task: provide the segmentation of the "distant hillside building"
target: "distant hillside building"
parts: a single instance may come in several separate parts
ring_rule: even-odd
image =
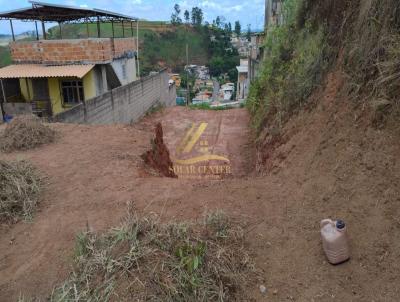
[[[4,87],[2,97],[8,108],[24,108],[40,116],[51,117],[82,102],[105,93],[114,88],[125,85],[136,80],[138,76],[138,46],[137,39],[133,38],[134,30],[132,25],[137,19],[127,16],[101,10],[55,5],[30,1],[33,7],[0,13],[0,20],[10,20],[13,35],[12,20],[35,21],[36,27],[38,22],[41,22],[43,34],[41,40],[36,30],[36,41],[13,41],[9,44],[13,63],[14,64],[0,69],[0,78]],[[45,22],[56,22],[60,24],[68,22],[84,22],[97,24],[97,38],[88,37],[84,39],[62,39],[62,29],[60,25],[60,39],[54,40],[47,40]],[[101,22],[112,23],[113,38],[101,38]],[[114,38],[114,23],[122,24],[124,31],[123,38]],[[127,25],[127,30],[123,27]]]
[[[238,73],[237,92],[236,99],[239,101],[243,101],[247,99],[248,94],[250,86],[250,82],[248,74],[249,70],[248,65],[248,59],[241,59],[240,62],[240,66],[236,66]]]
[[[259,73],[261,68],[261,64],[264,59],[264,48],[265,36],[265,32],[260,32],[262,33],[255,33],[251,35],[250,52],[248,66],[248,77],[250,82],[251,82],[257,77]]]

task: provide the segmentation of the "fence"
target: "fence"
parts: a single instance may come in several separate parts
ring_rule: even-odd
[[[169,74],[165,70],[153,75],[149,76],[112,90],[100,96],[91,99],[77,105],[72,108],[57,115],[52,119],[56,122],[95,124],[104,124],[127,123],[135,122],[154,106],[158,104],[168,107],[175,104],[176,96],[176,92],[175,85],[169,86]]]

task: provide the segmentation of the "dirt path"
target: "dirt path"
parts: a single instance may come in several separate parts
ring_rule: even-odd
[[[78,125],[54,125],[63,134],[57,143],[39,149],[10,156],[0,155],[0,158],[13,157],[29,159],[48,175],[49,185],[45,191],[39,212],[31,223],[19,223],[9,229],[3,227],[0,236],[0,301],[15,301],[21,292],[29,296],[46,297],[67,275],[70,269],[75,234],[87,227],[99,231],[117,225],[126,210],[125,203],[133,200],[140,211],[161,213],[165,220],[198,219],[207,210],[220,209],[251,224],[247,237],[258,268],[262,270],[263,283],[267,288],[267,294],[262,296],[256,283],[252,289],[256,301],[397,301],[400,296],[400,244],[399,201],[400,163],[398,156],[400,149],[400,135],[397,125],[384,131],[374,130],[362,124],[360,118],[354,126],[354,113],[345,102],[334,104],[331,97],[326,97],[316,109],[302,112],[287,125],[282,133],[285,143],[274,152],[266,176],[255,176],[253,149],[249,144],[248,113],[242,109],[223,111],[192,111],[181,108],[173,108],[152,115],[132,126],[93,127]],[[191,160],[203,155],[217,155],[229,159],[194,163],[196,167],[230,164],[232,173],[217,180],[192,180],[185,177],[170,179],[154,176],[142,166],[140,155],[149,148],[153,125],[160,120],[164,124],[165,139],[174,160]],[[321,248],[318,222],[326,217],[341,218],[348,223],[352,248],[352,259],[339,267],[327,263]],[[194,135],[203,122],[207,124],[200,135]],[[196,143],[191,147],[190,141],[198,136]],[[222,174],[208,173],[208,177]],[[187,135],[192,127],[194,132]]]
[[[34,163],[47,178],[48,184],[42,199],[39,211],[31,223],[19,223],[9,228],[5,226],[1,227],[0,246],[0,301],[15,301],[20,293],[45,297],[50,293],[52,288],[66,277],[70,269],[75,237],[78,232],[86,229],[101,230],[117,225],[125,212],[127,202],[134,201],[139,208],[157,211],[167,207],[168,217],[183,217],[181,196],[191,190],[198,184],[186,179],[169,179],[153,176],[147,172],[139,156],[149,149],[154,127],[159,120],[164,125],[165,140],[171,150],[175,150],[185,135],[188,127],[206,122],[207,126],[204,132],[187,155],[197,156],[200,139],[208,139],[213,153],[230,154],[229,163],[232,167],[232,176],[245,174],[247,162],[243,161],[241,154],[247,152],[248,134],[248,113],[244,110],[219,111],[193,111],[182,108],[172,108],[156,114],[133,126],[113,126],[53,125],[61,134],[57,143],[31,151],[10,155],[0,154],[0,158],[11,158],[26,159]],[[186,217],[198,216],[198,209],[193,208]]]

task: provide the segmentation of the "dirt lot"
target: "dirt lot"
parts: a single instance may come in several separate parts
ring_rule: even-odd
[[[255,174],[255,156],[248,124],[249,118],[245,109],[222,111],[191,111],[184,108],[172,108],[145,118],[134,126],[107,126],[53,125],[62,134],[56,143],[32,151],[8,155],[0,154],[0,158],[24,158],[30,160],[47,176],[48,184],[43,196],[39,211],[31,223],[19,223],[11,227],[3,226],[0,235],[0,301],[15,301],[20,293],[30,296],[47,297],[54,287],[65,279],[69,272],[76,233],[87,228],[99,231],[117,225],[125,211],[126,202],[133,200],[142,212],[159,212],[165,220],[197,219],[208,209],[222,209],[231,215],[250,222],[252,226],[248,231],[248,240],[268,291],[264,296],[259,293],[259,284],[254,284],[253,290],[255,301],[397,301],[400,294],[400,222],[399,218],[400,134],[398,128],[390,124],[383,130],[376,130],[366,125],[361,112],[359,118],[347,102],[335,102],[335,83],[328,83],[324,96],[317,107],[301,113],[287,125],[282,134],[284,143],[270,156],[268,168],[263,177]],[[144,167],[140,155],[149,148],[153,127],[159,120],[163,123],[165,140],[174,161],[192,159],[201,154],[227,157],[232,173],[218,180],[205,179],[195,180],[185,178],[171,179],[158,177]],[[319,232],[319,220],[328,217],[344,219],[348,224],[352,248],[352,257],[350,261],[339,266],[332,266],[325,260],[321,247]],[[183,147],[187,152],[179,151],[187,133],[194,126],[198,130],[202,122],[208,125],[191,150],[188,138]]]

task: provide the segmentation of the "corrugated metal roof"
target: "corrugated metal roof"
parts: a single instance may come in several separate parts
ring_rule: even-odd
[[[28,1],[33,5],[30,7],[3,12],[0,12],[0,19],[9,19],[34,20],[52,22],[67,22],[77,20],[84,20],[88,18],[100,17],[101,21],[120,20],[137,21],[137,18],[129,16],[100,9],[70,6],[62,5],[33,1]]]
[[[90,64],[86,65],[72,65],[50,66],[41,65],[33,64],[20,64],[16,65],[10,65],[6,67],[0,69],[0,79],[21,78],[38,78],[61,77],[72,77],[83,78],[95,65]]]

